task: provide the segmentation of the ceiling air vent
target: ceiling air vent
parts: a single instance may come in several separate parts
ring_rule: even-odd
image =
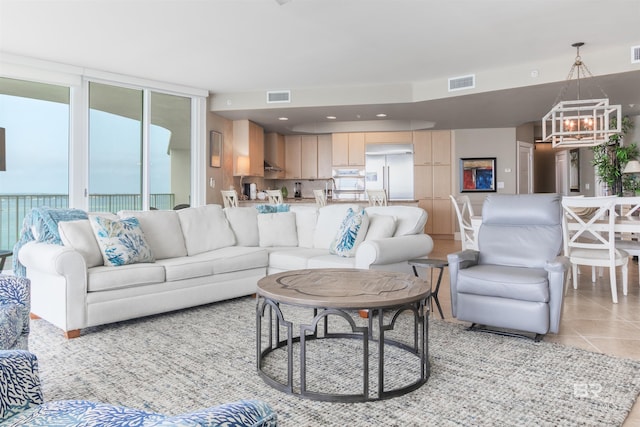
[[[287,90],[283,90],[281,91],[267,91],[267,103],[291,103],[291,91]]]
[[[467,76],[462,76],[448,79],[448,91],[454,91],[475,88],[475,75],[469,75]]]
[[[631,48],[631,63],[640,63],[640,46],[634,46],[632,47]]]

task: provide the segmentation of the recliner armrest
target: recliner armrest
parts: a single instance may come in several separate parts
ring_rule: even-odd
[[[470,249],[451,254],[447,256],[449,264],[455,264],[460,269],[464,269],[477,264],[479,256],[479,251]]]

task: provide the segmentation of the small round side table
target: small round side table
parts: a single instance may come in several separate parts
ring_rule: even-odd
[[[419,277],[416,267],[419,267],[432,270],[431,285],[433,282],[433,269],[439,269],[439,272],[435,288],[431,293],[431,297],[435,303],[442,319],[444,319],[444,315],[438,298],[438,294],[441,283],[444,267],[448,266],[448,262],[446,260],[423,258],[416,258],[408,261],[408,263],[412,268],[415,276]]]

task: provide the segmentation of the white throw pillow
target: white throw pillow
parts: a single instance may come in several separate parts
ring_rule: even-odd
[[[177,211],[184,236],[185,244],[188,255],[190,256],[216,249],[235,245],[236,239],[220,205],[211,204],[203,206],[183,209]]]
[[[87,268],[90,268],[103,265],[103,256],[93,231],[90,221],[87,218],[86,220],[66,221],[60,221],[58,224],[59,235],[64,245],[72,248],[81,254],[85,260]]]
[[[278,213],[262,214],[258,215],[259,247],[279,247],[284,246],[289,247],[294,246],[298,246],[298,241],[296,227],[296,217],[294,212],[282,212]]]
[[[369,224],[365,240],[373,240],[393,237],[396,229],[396,217],[389,215],[371,214],[369,217]]]
[[[290,210],[296,214],[296,224],[298,243],[298,247],[313,248],[315,230],[318,217],[318,211],[317,207],[305,206],[292,206]]]
[[[259,212],[253,207],[231,207],[227,208],[224,208],[224,212],[236,237],[236,245],[239,246],[255,247],[259,245],[259,238],[257,218]]]
[[[119,217],[124,218],[133,217],[137,218],[153,253],[155,258],[159,260],[162,259],[182,257],[187,255],[184,239],[177,211],[170,210],[129,211],[125,210],[118,212]]]
[[[342,222],[340,227],[330,247],[330,253],[338,255],[342,257],[354,257],[358,246],[364,240],[369,223],[368,215],[364,209],[353,211],[350,207],[346,216]]]
[[[108,266],[117,266],[142,262],[154,262],[154,257],[142,231],[138,219],[134,218],[126,218],[115,220],[106,217],[98,216],[90,216],[89,221],[103,256],[104,264]]]

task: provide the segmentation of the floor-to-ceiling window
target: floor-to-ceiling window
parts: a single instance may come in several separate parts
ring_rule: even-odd
[[[0,171],[0,249],[11,249],[17,240],[25,213],[38,206],[61,207],[68,207],[69,171],[69,140],[70,92],[68,87],[4,78],[0,78],[0,127],[5,129],[5,154],[6,171]]]
[[[6,133],[6,171],[0,170],[0,249],[12,249],[19,236],[24,217],[33,207],[46,206],[57,208],[69,207],[100,211],[116,212],[122,209],[172,209],[177,205],[204,203],[204,176],[204,144],[196,142],[205,138],[206,91],[158,82],[152,82],[94,71],[91,76],[67,73],[68,68],[55,63],[42,69],[42,61],[36,61],[33,68],[29,68],[30,60],[22,60],[17,68],[0,67],[0,74],[10,69],[11,75],[0,76],[0,126]],[[22,79],[22,70],[27,70],[28,78]],[[196,156],[203,161],[194,162]],[[4,268],[10,268],[10,260]],[[39,82],[29,81],[35,77]]]
[[[171,209],[177,204],[190,204],[191,110],[190,98],[150,91],[145,97],[145,90],[128,88],[92,82],[89,85],[89,210],[94,211],[116,212],[123,209],[141,209],[145,206],[155,209]]]

